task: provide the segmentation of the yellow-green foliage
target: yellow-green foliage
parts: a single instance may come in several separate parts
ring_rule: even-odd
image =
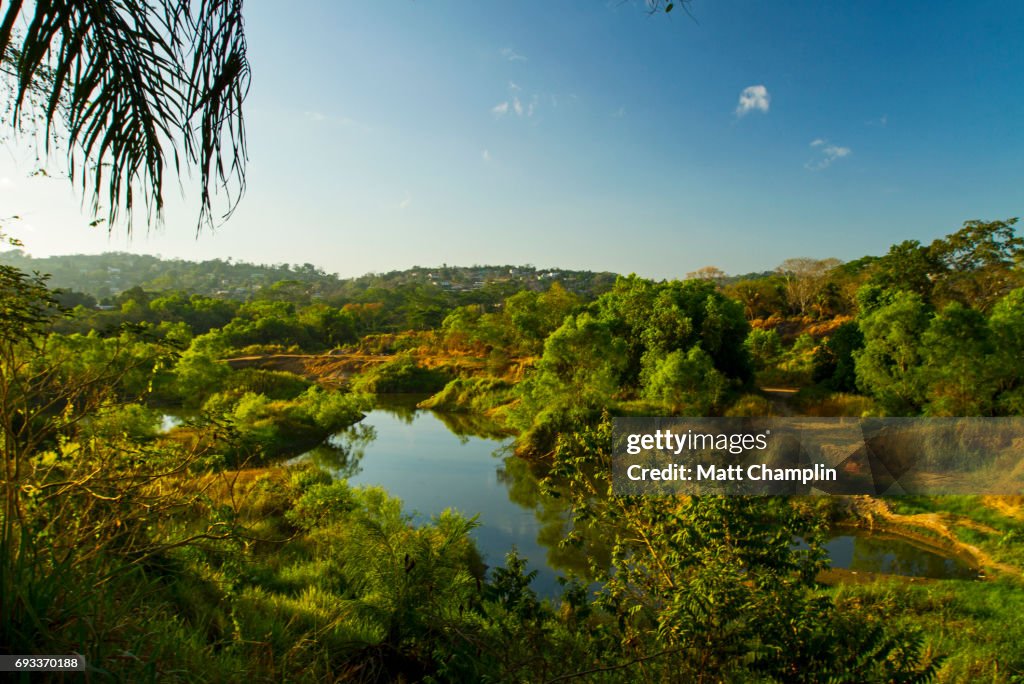
[[[451,376],[438,369],[431,369],[418,365],[414,357],[410,355],[401,355],[392,360],[371,367],[353,379],[351,385],[353,391],[371,393],[424,393],[437,391],[446,384]]]
[[[362,411],[369,407],[370,399],[365,395],[332,391],[313,386],[292,400],[273,400],[262,394],[247,392],[239,396],[226,393],[215,394],[205,403],[203,411],[208,419],[227,428],[220,433],[216,447],[219,452],[227,454],[237,461],[244,459],[251,465],[286,455],[296,455],[320,442],[332,433],[355,423],[363,417]]]
[[[115,404],[101,409],[92,420],[83,426],[83,434],[102,439],[107,439],[124,436],[139,441],[154,439],[159,433],[159,414],[155,411],[151,410],[140,404],[133,404],[121,405]]]
[[[772,414],[771,405],[769,401],[760,395],[752,394],[746,394],[739,397],[724,413],[725,416],[732,417],[753,417],[768,416]]]
[[[485,377],[486,378],[457,378],[451,381],[439,392],[419,404],[420,407],[450,411],[462,411],[485,412],[514,400],[513,385],[501,379]]]
[[[840,585],[834,592],[836,603],[843,607],[852,607],[875,616],[876,620],[892,626],[920,630],[926,649],[946,655],[934,680],[940,684],[971,682],[1015,683],[1024,669],[1024,651],[1019,647],[1024,641],[1024,589],[1019,580],[1006,578],[995,582],[978,582],[954,580],[924,584],[884,581],[863,585]]]
[[[880,410],[875,402],[871,398],[859,395],[829,391],[811,387],[801,390],[797,396],[796,402],[801,414],[818,417],[867,417],[880,415]]]
[[[235,371],[224,380],[224,391],[242,392],[252,392],[262,394],[274,399],[293,399],[309,388],[311,384],[308,380],[292,373],[255,368],[246,368]]]

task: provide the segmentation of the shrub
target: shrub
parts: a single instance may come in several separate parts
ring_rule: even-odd
[[[769,401],[760,395],[751,394],[747,394],[738,398],[723,414],[728,417],[758,417],[771,415],[771,405]]]
[[[514,398],[513,385],[502,379],[489,378],[457,378],[452,380],[440,391],[426,400],[418,404],[418,407],[454,411],[485,412],[507,403]]]
[[[443,388],[450,378],[445,372],[435,369],[429,369],[418,365],[411,355],[402,355],[390,361],[372,367],[353,379],[351,385],[352,389],[359,392],[381,393],[433,393]]]

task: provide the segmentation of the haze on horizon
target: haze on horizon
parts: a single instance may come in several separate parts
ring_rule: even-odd
[[[1017,217],[1024,206],[1024,143],[1018,127],[1024,116],[1024,49],[1014,33],[1024,22],[1024,4],[1006,1],[942,5],[920,2],[751,3],[694,1],[686,13],[648,17],[640,3],[553,5],[540,1],[491,5],[450,1],[387,6],[324,1],[299,4],[250,3],[245,16],[254,79],[246,110],[250,156],[248,193],[232,219],[214,232],[195,236],[195,209],[172,189],[165,228],[126,239],[122,229],[93,228],[56,155],[48,167],[50,177],[32,176],[39,164],[29,147],[6,140],[0,159],[0,219],[33,255],[130,251],[197,260],[228,257],[258,263],[311,263],[345,277],[423,265],[530,264],[671,278],[710,264],[732,273],[768,270],[792,256],[856,258],[908,238],[926,242],[954,231],[966,220]]]

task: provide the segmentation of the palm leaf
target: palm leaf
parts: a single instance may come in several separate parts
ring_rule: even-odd
[[[45,121],[46,152],[50,152],[57,130],[67,142],[69,175],[90,199],[92,211],[99,215],[105,202],[110,229],[122,218],[131,233],[137,193],[141,192],[148,223],[160,222],[163,218],[165,169],[169,162],[177,175],[193,167],[199,168],[200,209],[196,231],[214,224],[213,197],[218,190],[226,192],[227,208],[221,218],[229,217],[245,189],[246,146],[242,108],[250,77],[243,26],[242,0],[39,0],[26,10],[22,1],[9,2],[0,19],[0,71],[12,86],[12,125],[21,130],[30,109]]]

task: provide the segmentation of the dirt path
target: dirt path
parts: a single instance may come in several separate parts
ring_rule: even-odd
[[[957,525],[997,534],[998,531],[976,522],[957,517],[952,514],[926,513],[905,515],[895,513],[885,500],[859,495],[850,500],[850,518],[861,526],[897,535],[969,561],[974,566],[1018,577],[1022,576],[1021,568],[997,561],[981,548],[961,541],[952,528]]]
[[[767,398],[772,408],[773,415],[778,416],[790,416],[797,415],[792,405],[793,400],[798,392],[798,388],[778,387],[763,387],[759,389]]]

